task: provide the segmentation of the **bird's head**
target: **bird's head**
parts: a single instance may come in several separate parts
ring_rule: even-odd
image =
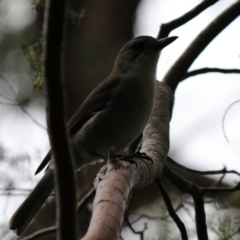
[[[148,36],[140,36],[132,39],[123,46],[118,55],[115,62],[114,71],[125,73],[126,73],[130,70],[149,66],[155,69],[158,61],[159,53],[162,49],[177,39],[177,37],[169,37],[158,40],[158,39]]]

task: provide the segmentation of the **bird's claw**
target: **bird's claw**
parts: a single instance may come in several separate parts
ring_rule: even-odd
[[[137,167],[137,162],[131,159],[134,159],[132,158],[143,159],[148,161],[152,161],[151,162],[153,165],[153,160],[145,153],[138,152],[134,153],[125,155],[118,155],[116,156],[120,159],[118,160],[123,160],[131,163],[131,164],[135,163]]]

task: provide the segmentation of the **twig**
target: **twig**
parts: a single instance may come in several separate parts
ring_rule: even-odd
[[[222,121],[222,127],[225,139],[226,139],[229,144],[229,139],[227,137],[225,130],[225,125],[224,127],[225,121],[225,119],[227,114],[232,106],[235,105],[235,104],[240,102],[240,100],[237,100],[235,101],[228,106],[224,113],[224,115]]]
[[[44,26],[45,28],[45,47],[44,52],[45,62],[46,92],[46,102],[48,118],[48,127],[51,146],[51,151],[53,154],[55,183],[56,187],[57,217],[57,239],[63,240],[66,239],[77,239],[76,219],[76,194],[75,183],[74,162],[71,158],[68,139],[66,131],[66,123],[64,117],[65,110],[64,95],[62,84],[64,79],[63,74],[63,59],[64,25],[66,0],[51,0],[46,1]]]
[[[14,98],[12,99],[6,96],[1,96],[3,97],[10,100],[14,100],[17,104],[16,105],[4,103],[4,105],[19,106],[24,113],[38,126],[43,129],[46,130],[46,127],[37,121],[38,120],[34,118],[23,106],[17,99],[16,96],[16,94],[13,87],[9,81],[0,73],[0,77],[6,82],[10,90],[14,96]]]
[[[194,170],[186,167],[180,164],[168,156],[167,159],[168,163],[172,164],[171,165],[171,166],[182,169],[188,172],[201,175],[211,175],[222,174],[226,174],[230,173],[235,174],[239,176],[240,176],[240,173],[234,170],[227,170],[227,169],[225,166],[223,169],[219,170],[208,171],[204,171]]]
[[[182,80],[184,80],[190,77],[192,77],[200,74],[211,73],[218,73],[233,74],[240,73],[240,69],[230,69],[214,68],[200,68],[202,69],[197,69],[186,73]]]
[[[77,212],[80,212],[85,206],[91,198],[95,195],[95,191],[94,187],[90,189],[84,196],[77,205]]]
[[[26,193],[15,193],[7,192],[5,193],[0,193],[0,196],[28,196],[28,194]]]
[[[222,240],[226,240],[233,239],[234,235],[235,235],[240,233],[240,229],[239,226],[237,230],[230,234],[226,237],[222,238]],[[239,234],[237,237],[238,240]]]
[[[183,25],[189,21],[194,18],[206,9],[217,2],[219,0],[206,0],[204,1],[203,1],[198,5],[180,17],[172,21],[161,25],[160,30],[157,37],[159,39],[167,37],[171,31]]]
[[[32,189],[28,189],[18,188],[0,188],[1,191],[17,191],[30,192],[32,191]]]
[[[174,171],[166,164],[165,165],[163,171],[163,175],[174,185],[180,190],[191,195],[194,201],[196,218],[196,225],[197,235],[199,240],[208,240],[208,236],[207,229],[205,213],[204,209],[203,190],[202,192],[200,188],[191,182],[188,181],[184,178],[180,176]]]
[[[166,164],[163,170],[163,175],[177,187],[178,189],[191,195],[194,201],[195,210],[196,216],[196,226],[198,238],[200,240],[207,240],[208,238],[206,220],[204,208],[204,195],[205,193],[209,193],[218,192],[218,193],[225,192],[232,192],[239,191],[240,189],[240,183],[233,187],[228,188],[208,187],[210,188],[204,187],[200,187],[188,181],[182,177],[180,176],[175,172]]]
[[[145,222],[144,227],[145,228],[141,231],[135,231],[128,219],[126,216],[125,220],[128,226],[132,231],[134,233],[140,235],[140,240],[143,240],[144,238],[144,233],[147,228],[147,224]]]
[[[202,188],[203,193],[215,193],[213,192],[217,193],[216,192],[220,193],[225,192],[232,192],[239,191],[240,189],[240,184],[239,182],[236,186],[232,187],[221,188],[217,187]]]
[[[213,20],[193,41],[185,51],[168,71],[162,81],[169,85],[173,92],[174,92],[177,86],[182,80],[184,76],[189,68],[199,55],[209,44],[213,39],[235,19],[240,15],[240,1],[237,1]]]
[[[182,240],[186,240],[188,239],[187,232],[185,226],[181,220],[176,213],[172,205],[171,200],[162,183],[161,179],[160,178],[155,181],[156,185],[158,188],[162,196],[168,210],[169,214],[176,224],[181,234],[182,238]]]

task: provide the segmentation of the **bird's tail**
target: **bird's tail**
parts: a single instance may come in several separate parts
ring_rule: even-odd
[[[9,222],[9,227],[10,229],[15,231],[18,236],[21,236],[24,232],[29,224],[35,216],[39,210],[53,190],[54,188],[54,177],[53,170],[49,169],[48,169],[44,176],[41,179],[36,186],[25,200],[16,211],[12,217]]]

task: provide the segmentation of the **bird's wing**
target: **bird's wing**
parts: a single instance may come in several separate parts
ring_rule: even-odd
[[[71,137],[76,134],[81,127],[91,118],[98,112],[103,110],[109,103],[111,101],[112,95],[118,88],[121,82],[119,78],[115,77],[109,77],[94,89],[86,99],[81,106],[72,117],[69,121],[67,125],[68,130]]]
[[[85,100],[81,106],[72,117],[69,121],[67,125],[67,129],[70,135],[70,137],[73,137],[83,125],[97,113],[102,110],[110,103],[112,96],[117,90],[121,83],[121,79],[119,78],[114,75],[107,78],[94,89]],[[51,152],[50,150],[40,164],[35,173],[36,174],[37,174],[44,169],[51,159]]]

